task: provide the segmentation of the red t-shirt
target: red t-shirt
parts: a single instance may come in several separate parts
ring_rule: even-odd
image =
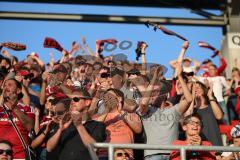
[[[198,159],[209,160],[215,160],[215,154],[214,152],[202,151],[197,151],[198,153],[198,157],[197,157]],[[180,152],[178,151],[171,151],[170,158],[170,160],[178,160],[182,159],[180,157]],[[188,141],[175,140],[172,145],[180,145],[184,146],[188,145],[187,142]],[[212,146],[212,144],[210,142],[206,141],[202,141],[202,145],[205,146]],[[187,155],[188,153],[190,151],[187,151]],[[190,159],[192,158],[188,159],[188,160],[192,160]]]
[[[13,146],[13,158],[16,159],[24,159],[25,157],[25,153],[21,142],[16,132],[4,111],[4,110],[1,106],[0,109],[0,139],[7,140],[11,142]],[[28,143],[27,136],[28,138],[28,133],[29,133],[20,122],[14,113],[10,111],[10,115],[11,113],[13,115],[13,119],[22,135],[26,143]],[[25,106],[24,104],[20,103],[18,103],[17,106],[22,111],[29,117],[34,120],[34,110],[33,108],[29,106]]]

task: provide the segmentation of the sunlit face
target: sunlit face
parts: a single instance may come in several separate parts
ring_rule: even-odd
[[[0,143],[0,160],[12,160],[12,155],[13,157],[11,146],[7,145],[9,144],[4,143]]]
[[[236,71],[232,71],[232,78],[236,78],[234,77],[240,78],[239,72],[235,70]]]
[[[186,125],[183,126],[183,130],[187,133],[186,134],[190,136],[199,135],[201,130],[201,121],[196,117],[191,117]]]
[[[85,99],[81,92],[74,92],[70,95],[67,96],[70,98],[71,98],[71,102],[70,107],[71,111],[77,111],[82,113],[85,112],[83,113],[87,112],[88,108],[89,104],[90,106],[91,100],[87,99]]]
[[[208,69],[210,76],[216,76],[217,72],[217,69],[213,66],[209,66]]]
[[[119,149],[115,151],[114,156],[114,160],[129,160],[130,158],[129,152],[128,154],[126,151],[125,151],[121,149]]]
[[[3,58],[0,64],[1,67],[4,67],[9,68],[9,66],[8,62],[4,59]]]
[[[3,94],[4,97],[8,97],[10,94],[14,93],[18,94],[20,91],[17,86],[15,81],[10,79],[10,80],[5,81],[4,85],[3,86],[4,93]]]
[[[240,147],[240,137],[238,138],[233,138],[233,142],[234,146],[239,147]]]
[[[161,89],[159,85],[154,85],[150,100],[150,104],[151,104],[155,106],[161,106],[164,101],[166,101],[167,97],[167,94],[161,94],[161,90],[159,89]]]
[[[120,75],[116,75],[112,77],[112,83],[114,87],[119,89],[120,88],[122,87],[123,83],[123,79]]]
[[[197,83],[194,85],[193,86],[195,89],[195,96],[198,97],[203,96],[204,92],[204,91],[201,86],[201,85]]]
[[[183,66],[186,67],[190,67],[191,63],[190,61],[186,60],[184,61],[183,62]]]

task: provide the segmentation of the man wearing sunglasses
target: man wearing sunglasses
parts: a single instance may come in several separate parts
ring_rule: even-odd
[[[0,160],[12,160],[13,158],[13,154],[12,145],[9,141],[5,140],[0,140]]]
[[[88,109],[91,103],[91,98],[90,94],[86,91],[82,89],[73,90],[72,94],[67,95],[71,100],[70,107],[69,105],[69,110],[59,110],[62,108],[55,109],[55,113],[60,119],[59,127],[55,134],[48,140],[47,145],[47,151],[52,152],[56,155],[58,160],[90,160],[91,158],[87,148],[90,144],[98,142],[103,142],[105,139],[105,126],[103,123],[92,120],[88,115]],[[50,157],[46,159],[51,159]]]

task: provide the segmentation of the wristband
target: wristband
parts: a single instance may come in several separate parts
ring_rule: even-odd
[[[215,101],[216,103],[216,100],[214,99],[209,99],[209,101]]]

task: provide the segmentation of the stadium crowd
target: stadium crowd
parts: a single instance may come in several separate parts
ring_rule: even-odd
[[[39,57],[37,53],[33,52],[22,61],[18,61],[17,57],[11,55],[11,51],[2,49],[0,59],[0,83],[1,87],[0,106],[0,160],[22,159],[57,160],[91,160],[88,145],[96,142],[115,143],[139,143],[163,145],[189,145],[220,146],[227,145],[240,147],[240,72],[237,60],[231,74],[231,79],[226,79],[225,70],[227,63],[220,52],[216,53],[220,60],[220,66],[213,64],[210,58],[201,63],[186,57],[185,53],[189,46],[189,42],[185,41],[180,49],[180,53],[176,60],[171,60],[170,65],[175,71],[171,80],[164,78],[164,66],[157,64],[147,65],[147,49],[148,45],[144,42],[139,43],[136,50],[138,63],[125,60],[120,60],[113,56],[102,56],[104,43],[116,43],[109,40],[97,40],[95,53],[89,48],[84,38],[83,43],[87,53],[77,56],[78,51],[82,49],[75,41],[70,52],[60,48],[62,52],[62,58],[55,62],[52,53],[49,64],[45,64]],[[148,150],[114,149],[114,160],[175,160],[180,159],[179,151]],[[222,152],[188,151],[186,159],[221,160],[240,160],[240,153]],[[99,160],[108,160],[108,154],[106,149],[95,149]],[[198,74],[199,70],[204,70],[204,74]],[[55,49],[60,47],[54,42]]]

